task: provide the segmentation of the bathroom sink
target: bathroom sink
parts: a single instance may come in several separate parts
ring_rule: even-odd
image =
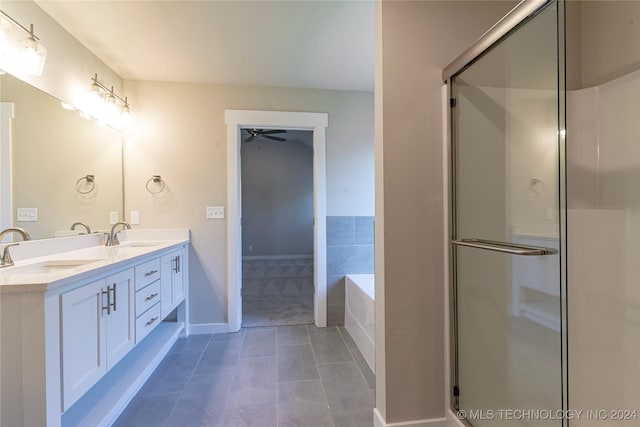
[[[165,243],[164,241],[134,241],[130,242],[123,242],[119,245],[122,247],[151,247],[158,246]]]
[[[4,273],[11,274],[45,274],[58,273],[67,270],[87,265],[96,262],[103,260],[98,259],[73,259],[69,260],[51,260],[23,266],[11,267],[5,270]],[[0,272],[4,272],[1,269]]]

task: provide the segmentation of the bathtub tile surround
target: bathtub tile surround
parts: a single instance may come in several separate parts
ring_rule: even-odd
[[[374,274],[374,216],[327,216],[327,322],[328,326],[344,325],[345,291],[344,275],[349,274]]]
[[[144,386],[113,426],[117,427],[151,425],[168,427],[183,426],[196,427],[249,426],[272,427],[307,426],[320,427],[372,427],[375,378],[345,329],[333,327],[319,329],[312,325],[243,329],[236,334],[200,335],[179,339],[170,352],[171,362],[166,365],[172,373],[168,374],[157,369],[148,382],[154,387]],[[340,347],[340,360],[316,358],[318,354],[325,354],[330,345]],[[216,372],[210,371],[212,354],[228,362]]]
[[[300,258],[298,259],[243,259],[243,278],[242,297],[243,323],[243,327],[287,325],[304,324],[313,323],[313,297],[314,293],[313,274],[313,258]]]

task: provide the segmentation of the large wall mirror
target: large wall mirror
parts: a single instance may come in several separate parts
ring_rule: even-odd
[[[5,158],[1,159],[0,206],[5,214],[1,227],[14,226],[25,228],[34,240],[66,235],[74,222],[83,222],[90,226],[92,232],[108,230],[112,213],[116,211],[119,219],[123,218],[122,134],[106,126],[101,126],[94,120],[85,120],[75,111],[63,109],[59,100],[8,74],[2,74],[0,78],[0,97],[4,117],[7,110],[13,109],[13,119],[4,119],[0,131],[0,150]],[[37,208],[37,220],[33,221],[33,208]],[[6,170],[10,164],[10,175]],[[76,230],[84,232],[83,227]]]

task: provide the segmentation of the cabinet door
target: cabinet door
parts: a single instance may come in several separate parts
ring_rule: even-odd
[[[175,264],[175,254],[172,253],[167,255],[162,256],[160,265],[161,271],[160,279],[161,285],[161,317],[163,318],[167,316],[172,309],[172,282],[173,268]]]
[[[101,308],[106,307],[106,296],[102,292],[106,282],[102,279],[61,295],[62,317],[62,352],[63,410],[67,409],[101,378],[107,372],[106,353],[105,317],[108,313]]]
[[[110,313],[106,318],[106,339],[108,370],[125,356],[135,346],[135,332],[134,328],[135,322],[134,299],[134,275],[133,268],[114,275],[107,278],[105,283],[110,294]]]
[[[184,285],[184,254],[184,250],[181,250],[176,253],[175,269],[174,267],[172,278],[172,303],[174,306],[182,302],[185,296]]]

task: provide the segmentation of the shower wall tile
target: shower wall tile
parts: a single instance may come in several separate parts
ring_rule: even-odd
[[[365,216],[363,217],[355,217],[355,245],[374,245],[374,217],[370,216]]]
[[[327,248],[327,275],[365,274],[372,274],[374,271],[374,254],[373,245],[356,245],[352,246],[335,246]]]
[[[355,245],[355,217],[351,216],[329,216],[326,218],[327,240],[327,246],[344,245]]]
[[[327,221],[327,320],[328,326],[344,325],[345,290],[344,276],[348,274],[374,274],[374,216],[328,216]]]

